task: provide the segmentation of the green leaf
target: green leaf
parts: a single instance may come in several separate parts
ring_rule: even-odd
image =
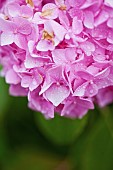
[[[22,148],[13,153],[14,152],[10,153],[10,157],[6,158],[6,164],[4,164],[3,169],[6,170],[54,170],[58,168],[62,161],[62,158],[54,154],[52,155],[46,152],[41,152],[37,150],[33,151],[35,150],[28,148],[23,147],[25,148]],[[68,168],[67,170],[69,170]]]
[[[6,111],[8,110],[9,102],[10,99],[8,93],[8,87],[5,82],[3,78],[0,77],[0,160],[1,162],[4,161],[5,157],[7,154],[8,150],[7,139],[4,128],[4,116]],[[0,68],[1,70],[1,66]]]
[[[5,82],[4,79],[0,77],[0,115],[2,115],[7,109],[9,104],[10,98],[9,96],[8,87]]]
[[[91,127],[87,127],[87,130],[83,133],[79,139],[73,146],[71,152],[71,160],[73,165],[74,163],[75,168],[79,170],[101,170],[111,170],[113,167],[113,140],[112,135],[110,129],[112,127],[108,126],[108,121],[106,124],[106,121],[111,120],[107,118],[107,120],[103,117],[102,112],[100,115],[98,112],[98,117],[93,123]],[[105,114],[111,117],[111,115],[107,112],[109,111],[105,109]],[[111,121],[113,122],[113,116]],[[112,112],[111,113],[112,115]]]
[[[67,145],[73,143],[83,131],[86,125],[87,121],[87,116],[86,116],[82,119],[71,119],[59,116],[60,115],[55,115],[55,118],[50,120],[46,120],[40,113],[35,113],[36,117],[37,125],[40,130],[46,138],[56,144],[61,145]]]
[[[113,113],[112,115],[113,109],[113,105],[109,106],[107,106],[103,108],[99,109],[98,107],[99,112],[100,110],[101,115],[103,118],[105,122],[107,127],[108,127],[108,129],[111,134],[111,135],[113,139]]]

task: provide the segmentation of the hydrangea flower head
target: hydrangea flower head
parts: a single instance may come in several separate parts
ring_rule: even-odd
[[[0,75],[5,77],[6,81],[10,86],[9,90],[11,95],[18,96],[28,96],[28,104],[31,109],[42,112],[43,115],[47,118],[54,118],[54,113],[56,112],[62,116],[74,118],[82,118],[87,113],[89,109],[94,109],[94,104],[97,104],[101,107],[113,102],[113,0],[50,0],[10,0],[12,1],[5,0],[0,3],[0,63],[3,67]]]

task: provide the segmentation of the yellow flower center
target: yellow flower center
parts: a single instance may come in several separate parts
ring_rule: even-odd
[[[53,45],[54,43],[53,39],[54,37],[54,33],[52,32],[53,33],[48,33],[48,32],[44,30],[42,35],[42,39],[46,39],[47,40],[52,41]]]
[[[58,9],[62,10],[66,10],[66,6],[64,5],[63,5]]]
[[[30,4],[32,8],[33,7],[34,7],[33,1],[31,0],[25,0],[27,4]]]
[[[10,18],[8,16],[4,16],[4,19],[7,20]]]
[[[42,17],[44,17],[52,15],[52,13],[54,9],[46,9],[48,10],[44,10],[41,14]]]

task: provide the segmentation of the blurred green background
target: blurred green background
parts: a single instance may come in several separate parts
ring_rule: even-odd
[[[27,106],[27,99],[18,97],[12,97],[8,95],[8,85],[5,83],[3,78],[0,78],[0,170],[112,170],[113,168],[113,109],[113,105],[110,106],[103,109],[96,108],[94,111],[90,111],[83,119],[79,120],[73,120],[61,117],[55,114],[55,118],[51,120],[45,120],[41,114],[31,111]]]

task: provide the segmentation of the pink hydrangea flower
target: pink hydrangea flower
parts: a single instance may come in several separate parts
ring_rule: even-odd
[[[113,1],[111,0],[67,0],[12,0],[11,1],[5,0],[0,2],[0,63],[3,67],[0,75],[5,77],[6,81],[10,86],[9,91],[12,96],[28,96],[28,105],[31,109],[42,112],[43,115],[47,118],[54,118],[54,114],[56,111],[59,115],[74,118],[82,118],[87,113],[89,109],[94,109],[94,105],[97,104],[102,107],[113,102]]]

